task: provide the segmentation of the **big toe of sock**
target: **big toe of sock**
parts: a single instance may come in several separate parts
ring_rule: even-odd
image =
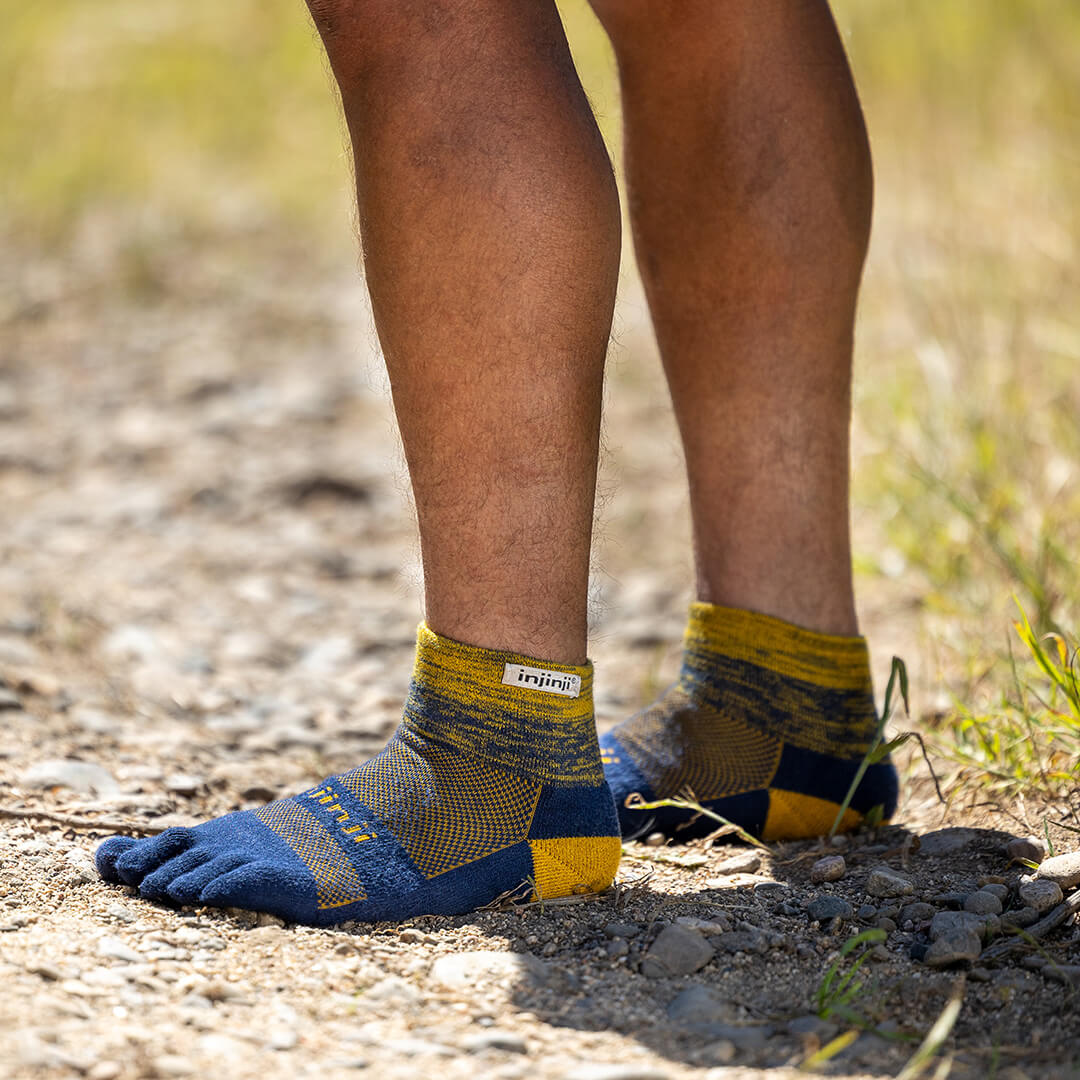
[[[187,850],[195,841],[195,832],[189,828],[176,827],[167,830],[154,838],[135,842],[117,855],[113,863],[118,882],[137,887],[147,875],[171,859]]]
[[[116,862],[119,857],[139,842],[131,837],[118,835],[107,838],[97,849],[95,853],[95,861],[98,872],[105,881],[115,884],[121,883],[121,879],[116,869]]]

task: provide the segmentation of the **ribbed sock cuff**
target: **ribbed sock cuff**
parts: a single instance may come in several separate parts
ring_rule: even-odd
[[[746,720],[766,732],[782,736],[796,744],[831,754],[862,754],[872,738],[877,725],[866,641],[860,636],[836,635],[805,629],[770,615],[697,602],[690,606],[679,685],[693,701],[715,708],[739,708]]]
[[[527,775],[558,784],[595,784],[603,780],[593,710],[591,663],[579,666],[541,660],[516,653],[480,648],[444,637],[420,624],[414,673],[405,710],[405,724],[409,729],[471,755]]]

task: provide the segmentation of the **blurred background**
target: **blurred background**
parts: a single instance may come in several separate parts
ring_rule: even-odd
[[[416,564],[404,475],[357,266],[348,153],[339,111],[316,37],[300,0],[100,0],[0,1],[0,618],[0,665],[38,673],[41,701],[68,700],[99,715],[151,712],[217,718],[321,703],[333,713],[376,715],[372,739],[397,707],[418,609]],[[855,535],[860,606],[882,689],[893,653],[904,656],[913,680],[913,724],[927,739],[952,799],[973,807],[989,796],[1022,817],[1024,800],[1076,802],[1080,717],[1074,646],[1080,611],[1080,8],[1074,0],[837,0],[833,7],[850,53],[871,131],[877,175],[876,226],[858,326],[854,456]],[[677,444],[629,251],[611,356],[594,607],[602,721],[619,720],[671,674],[689,586],[688,531]],[[561,4],[581,73],[614,156],[619,156],[619,108],[611,55],[583,1]]]

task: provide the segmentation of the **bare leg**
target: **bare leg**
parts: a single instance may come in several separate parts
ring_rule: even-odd
[[[624,806],[629,793],[666,798],[690,788],[709,808],[768,840],[807,836],[893,813],[897,801],[896,773],[888,762],[870,766],[844,815],[840,808],[876,729],[866,644],[857,634],[851,575],[848,505],[851,350],[856,297],[868,240],[873,187],[867,137],[845,56],[825,0],[592,0],[615,46],[621,77],[634,240],[687,457],[700,602],[691,608],[679,681],[658,703],[605,736],[601,747],[626,834],[653,827],[680,837],[711,824],[670,808],[656,816]]]
[[[585,658],[586,602],[603,365],[609,333],[619,258],[619,208],[609,161],[575,73],[552,0],[351,0],[311,0],[338,81],[354,146],[361,226],[367,275],[413,485],[421,536],[428,624],[455,639],[575,663]]]
[[[632,219],[639,261],[684,443],[692,502],[699,600],[772,614],[806,627],[843,634],[856,631],[850,564],[848,493],[851,349],[856,296],[869,233],[873,181],[865,129],[846,59],[826,3],[821,0],[679,0],[592,0],[616,47],[623,95]]]
[[[310,0],[339,85],[354,146],[360,219],[370,289],[413,483],[424,559],[427,615],[402,724],[378,757],[299,795],[141,842],[111,837],[96,854],[103,877],[136,886],[145,898],[256,909],[315,924],[466,912],[513,891],[542,899],[607,888],[621,854],[614,805],[602,771],[592,708],[591,668],[585,661],[586,597],[602,378],[619,258],[619,215],[610,166],[571,63],[553,0]]]

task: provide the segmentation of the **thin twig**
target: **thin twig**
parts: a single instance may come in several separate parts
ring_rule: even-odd
[[[144,824],[122,820],[103,818],[87,818],[39,809],[28,809],[0,807],[0,818],[19,820],[45,820],[74,829],[101,830],[112,832],[136,833],[144,835],[157,835],[171,826],[167,824]]]

